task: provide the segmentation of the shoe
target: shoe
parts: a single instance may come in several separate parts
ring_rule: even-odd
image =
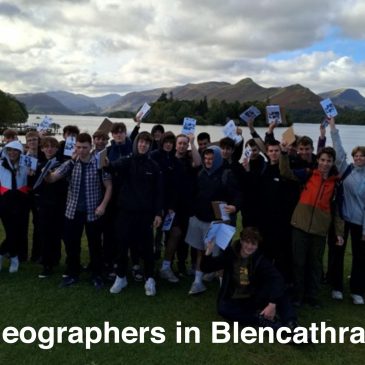
[[[168,281],[172,283],[176,283],[179,282],[179,278],[175,276],[175,275],[171,268],[166,268],[168,269],[161,269],[160,272],[160,276],[162,279],[166,279]]]
[[[42,279],[47,278],[52,275],[52,269],[50,268],[44,268],[40,274],[39,273],[38,278]]]
[[[193,283],[188,294],[191,295],[193,295],[201,293],[207,290],[207,289],[203,283],[201,282],[193,282]]]
[[[155,296],[156,294],[156,284],[154,279],[152,278],[150,278],[146,281],[145,286],[145,294],[148,296]]]
[[[11,257],[10,260],[9,273],[14,273],[18,272],[19,266],[19,260],[17,256],[13,257]]]
[[[136,265],[132,267],[132,275],[134,279],[134,281],[138,282],[142,282],[144,278],[142,271],[139,265]]]
[[[258,326],[261,327],[268,327],[273,328],[274,331],[277,331],[280,327],[281,329],[282,325],[279,321],[266,319],[263,315],[259,315],[258,320]]]
[[[58,286],[61,288],[69,287],[77,283],[78,282],[78,278],[72,276],[68,276],[64,278],[63,279],[60,285]]]
[[[121,292],[123,288],[125,288],[128,284],[126,277],[122,277],[116,276],[115,281],[113,285],[110,289],[110,293],[115,294],[117,294]]]
[[[360,295],[355,294],[351,294],[351,297],[353,301],[353,304],[358,305],[363,305],[364,303],[364,298]]]
[[[334,290],[333,289],[331,293],[332,299],[339,300],[343,300],[343,293],[340,291]]]
[[[94,276],[91,281],[92,281],[93,286],[98,290],[102,289],[104,287],[104,283],[103,279],[99,276]]]
[[[213,273],[208,273],[203,275],[203,281],[208,282],[212,282],[216,277],[216,272],[211,272]]]

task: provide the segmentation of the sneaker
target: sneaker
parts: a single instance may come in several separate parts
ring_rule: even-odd
[[[138,282],[142,282],[144,278],[142,270],[141,270],[139,265],[136,265],[132,267],[132,275],[134,279],[134,281]]]
[[[99,276],[96,276],[92,277],[91,281],[94,287],[98,290],[102,289],[104,287],[104,283],[103,279]]]
[[[44,268],[40,274],[39,273],[38,278],[42,279],[47,278],[52,275],[52,269],[50,268]]]
[[[333,289],[331,293],[332,299],[338,300],[342,300],[343,298],[343,293],[340,291],[334,290]]]
[[[117,294],[121,292],[123,288],[125,288],[128,284],[126,277],[122,277],[116,276],[116,277],[115,281],[113,285],[110,289],[110,293],[115,294]]]
[[[19,260],[17,256],[13,257],[11,257],[10,260],[9,273],[16,273],[18,271],[19,267]]]
[[[213,273],[208,273],[203,275],[203,281],[208,282],[212,282],[216,277],[216,272],[211,272]]]
[[[154,279],[152,278],[150,278],[146,281],[145,286],[145,294],[148,296],[155,296],[156,294],[156,284]]]
[[[355,294],[351,294],[351,297],[353,301],[353,304],[358,305],[363,305],[364,303],[364,298],[360,295]]]
[[[64,278],[63,279],[60,285],[58,286],[61,288],[69,287],[77,283],[78,282],[78,278],[72,276],[68,276]]]
[[[193,283],[188,294],[191,295],[193,295],[201,293],[207,290],[207,289],[203,283],[201,282],[193,282]]]
[[[168,269],[161,269],[160,272],[160,276],[162,279],[166,279],[168,281],[172,283],[176,283],[179,282],[179,278],[175,276],[175,275],[171,268],[166,268]]]

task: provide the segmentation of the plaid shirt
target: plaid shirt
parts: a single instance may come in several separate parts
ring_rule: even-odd
[[[86,205],[87,221],[91,222],[97,220],[98,218],[95,214],[96,209],[102,201],[104,194],[104,190],[102,185],[102,181],[111,180],[111,176],[102,170],[98,170],[97,165],[97,161],[94,155],[92,155],[90,160],[87,164],[85,172],[85,185]],[[70,219],[74,219],[80,191],[82,169],[81,160],[72,161],[74,160],[68,160],[61,165],[56,171],[56,174],[63,177],[70,176],[66,205],[65,216]]]

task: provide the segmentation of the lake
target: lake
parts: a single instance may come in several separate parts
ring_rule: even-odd
[[[97,129],[105,117],[99,116],[58,115],[52,115],[53,122],[58,123],[62,128],[69,124],[76,125],[80,128],[81,132],[87,132],[91,134]],[[349,157],[353,147],[359,145],[365,145],[365,126],[339,125],[338,127],[344,147]],[[317,140],[319,135],[319,124],[293,124],[296,135],[306,135],[312,138],[316,147]],[[196,135],[204,131],[210,133],[212,141],[216,141],[224,137],[222,130],[222,126],[197,126],[196,131]],[[118,118],[108,118],[114,122],[124,122],[129,132],[134,128],[135,123],[132,119]],[[28,124],[38,123],[43,119],[44,115],[29,114]],[[169,130],[177,134],[181,132],[181,126],[177,125],[164,125],[165,131]],[[246,142],[251,137],[248,128],[243,126],[243,135]],[[142,123],[140,131],[145,130],[150,131],[153,124]],[[275,132],[276,138],[281,140],[281,135],[285,130],[285,128],[278,128]],[[266,130],[266,129],[261,127],[256,130],[263,138]],[[327,145],[332,146],[329,130],[327,127]],[[62,135],[56,137],[61,140]]]

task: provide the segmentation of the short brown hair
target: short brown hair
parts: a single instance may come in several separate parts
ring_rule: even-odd
[[[126,133],[127,131],[126,125],[122,122],[116,122],[118,123],[113,123],[111,130],[112,135],[114,133],[123,132],[121,133]]]
[[[39,139],[40,137],[39,138],[39,134],[38,132],[33,130],[34,131],[31,131],[27,132],[25,136],[26,140],[29,138],[36,137]]]
[[[50,136],[46,136],[42,138],[41,139],[41,144],[40,142],[41,148],[44,148],[48,146],[55,147],[59,148],[59,143],[56,138]]]
[[[240,235],[240,239],[235,241],[232,246],[232,247],[234,251],[238,256],[240,254],[241,246],[241,241],[251,242],[252,243],[256,243],[259,247],[262,242],[262,237],[259,231],[256,227],[246,227],[241,231]]]
[[[365,156],[365,146],[356,146],[352,151],[351,156],[352,154],[352,157],[359,152],[364,156]]]
[[[93,139],[97,138],[106,139],[104,140],[109,140],[110,136],[109,138],[108,132],[107,134],[105,131],[101,130],[97,130],[97,132],[96,130],[92,136]]]
[[[6,129],[3,133],[3,137],[7,139],[15,139],[17,136],[18,135],[16,131],[12,129]]]
[[[90,144],[90,145],[92,144],[92,140],[91,136],[87,133],[80,133],[77,137],[76,141],[81,143],[85,143],[86,142]]]
[[[298,147],[300,145],[306,146],[310,145],[312,149],[314,149],[313,142],[313,141],[310,137],[306,136],[302,136],[301,138],[300,136],[297,142]]]

